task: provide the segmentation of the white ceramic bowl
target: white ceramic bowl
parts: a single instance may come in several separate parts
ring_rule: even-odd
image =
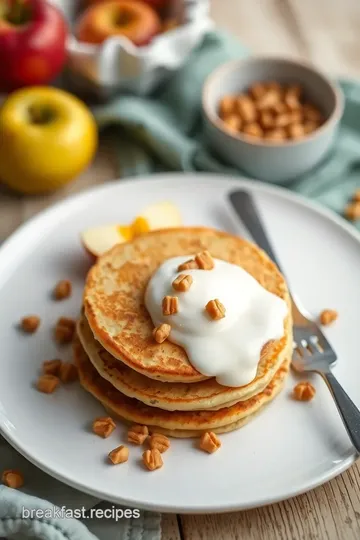
[[[183,64],[194,47],[198,45],[212,25],[208,14],[209,8],[209,0],[173,0],[181,3],[180,8],[183,14],[184,24],[168,32],[157,37],[146,47],[136,47],[126,38],[113,37],[107,40],[101,45],[95,45],[79,42],[73,34],[70,38],[67,47],[68,51],[69,65],[72,82],[81,90],[93,92],[103,98],[110,97],[120,91],[130,91],[137,94],[146,94],[163,81],[166,77]],[[80,4],[80,0],[49,0],[62,9],[72,29]]]
[[[314,68],[303,63],[286,59],[262,57],[251,57],[246,59],[229,62],[216,69],[207,79],[204,86],[202,100],[206,136],[211,147],[227,162],[241,169],[254,178],[283,184],[307,172],[322,160],[330,149],[335,137],[337,127],[343,112],[343,97],[339,88],[329,79]],[[232,133],[226,129],[218,114],[219,101],[226,95],[241,93],[255,82],[272,80],[287,84],[300,84],[309,101],[317,105],[325,117],[325,121],[317,130],[301,139],[294,141],[276,142],[253,138],[241,133]]]

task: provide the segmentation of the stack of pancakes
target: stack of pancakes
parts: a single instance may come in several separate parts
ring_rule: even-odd
[[[248,421],[279,393],[288,372],[292,349],[292,331],[290,310],[284,322],[284,334],[281,339],[266,343],[262,350],[255,379],[243,387],[225,387],[198,372],[191,364],[184,349],[167,340],[161,344],[156,343],[152,334],[154,326],[144,304],[144,295],[148,281],[160,265],[167,259],[178,256],[192,256],[200,251],[207,250],[215,257],[240,266],[253,276],[264,288],[282,298],[290,305],[288,290],[284,279],[276,267],[260,249],[244,240],[219,231],[202,228],[183,228],[162,230],[146,234],[128,243],[118,245],[98,259],[90,271],[85,285],[82,314],[78,323],[74,354],[82,386],[104,405],[110,414],[129,422],[147,425],[151,430],[177,437],[196,437],[207,431],[218,433],[229,432],[242,426]]]

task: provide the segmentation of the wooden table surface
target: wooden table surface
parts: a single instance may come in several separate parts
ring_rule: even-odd
[[[256,53],[287,55],[310,60],[334,75],[351,76],[360,76],[360,2],[356,0],[212,0],[212,15],[218,25],[233,32]],[[163,540],[311,540],[317,539],[340,540],[360,540],[360,465],[354,465],[351,469],[329,483],[306,494],[278,504],[254,510],[221,515],[183,516],[163,515]],[[89,186],[105,182],[118,174],[112,150],[111,134],[107,134],[101,141],[99,152],[92,167],[74,183],[63,191],[44,197],[28,198],[11,195],[0,188],[0,239],[5,238],[22,222],[45,207],[73,192],[80,191]]]

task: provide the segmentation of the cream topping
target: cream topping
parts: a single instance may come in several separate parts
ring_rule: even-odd
[[[187,354],[190,362],[201,374],[215,378],[220,384],[233,387],[246,385],[255,378],[262,348],[269,340],[280,339],[284,334],[284,320],[287,314],[287,306],[284,300],[266,290],[248,273],[240,267],[214,258],[215,267],[211,270],[191,269],[178,272],[178,266],[192,258],[188,256],[168,259],[159,267],[150,280],[145,293],[145,304],[155,326],[165,323],[171,324],[170,341],[183,347]],[[208,302],[217,298],[225,307],[225,317],[214,321],[205,309]],[[191,275],[193,281],[188,291],[183,292],[175,291],[171,284],[179,274]],[[178,296],[178,313],[163,316],[162,303],[164,296]]]

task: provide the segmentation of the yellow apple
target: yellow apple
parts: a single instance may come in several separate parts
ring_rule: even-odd
[[[44,193],[63,187],[87,167],[95,153],[97,145],[97,129],[95,121],[91,113],[84,103],[71,94],[57,88],[34,86],[18,90],[8,95],[0,110],[0,178],[2,183],[19,192],[32,195]],[[6,56],[0,42],[0,72]],[[35,55],[42,40],[34,38],[32,46]],[[0,14],[5,3],[0,0]],[[41,60],[38,56],[33,56],[33,60]],[[22,33],[30,31],[25,28]],[[51,27],[46,30],[51,33]]]

